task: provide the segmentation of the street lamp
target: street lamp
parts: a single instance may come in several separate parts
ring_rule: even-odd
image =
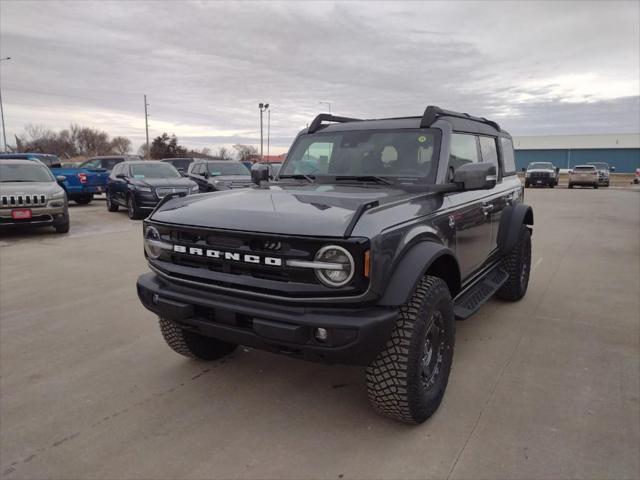
[[[322,104],[326,104],[328,107],[329,114],[331,114],[331,102],[329,101],[320,101],[317,103]]]
[[[2,102],[1,89],[1,81],[0,84],[0,114],[2,126],[3,134],[3,139],[4,149],[5,153],[7,151],[6,132],[5,124],[4,119],[4,115]],[[3,61],[11,60],[11,57],[7,57],[0,59],[0,62]]]
[[[260,111],[260,160],[262,163],[263,159],[263,112],[269,109],[269,104],[267,103],[259,103],[258,107]]]

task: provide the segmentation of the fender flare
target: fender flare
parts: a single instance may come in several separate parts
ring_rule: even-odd
[[[521,225],[534,225],[534,219],[532,207],[524,204],[520,203],[515,205],[509,205],[504,208],[501,214],[497,239],[497,244],[499,251],[502,255],[508,254],[516,245],[520,231]]]
[[[397,306],[405,304],[409,299],[420,279],[424,276],[427,271],[438,259],[446,256],[455,263],[455,272],[450,272],[455,280],[459,283],[460,277],[459,267],[453,251],[441,244],[433,242],[423,241],[413,246],[407,251],[396,265],[382,297],[378,303],[381,306]],[[451,296],[455,296],[454,291]]]

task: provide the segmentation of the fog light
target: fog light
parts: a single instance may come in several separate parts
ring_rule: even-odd
[[[314,335],[317,340],[323,342],[327,340],[328,336],[328,331],[324,328],[316,328],[314,332]]]

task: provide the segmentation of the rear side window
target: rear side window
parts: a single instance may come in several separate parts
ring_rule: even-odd
[[[515,160],[512,141],[508,138],[500,138],[502,155],[504,175],[508,175],[515,174],[516,171]]]
[[[498,155],[497,148],[495,139],[490,137],[480,137],[480,145],[482,157],[482,161],[485,163],[490,163],[494,165],[496,169],[496,174],[499,174]]]

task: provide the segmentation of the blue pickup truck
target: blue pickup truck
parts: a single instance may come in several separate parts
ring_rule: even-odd
[[[93,199],[94,194],[103,193],[105,189],[106,182],[109,176],[109,172],[103,168],[62,168],[60,158],[56,155],[36,153],[0,153],[0,161],[4,158],[38,160],[45,164],[52,172],[56,177],[60,176],[64,176],[65,180],[61,185],[66,192],[69,199],[74,201],[79,204],[89,204]]]

